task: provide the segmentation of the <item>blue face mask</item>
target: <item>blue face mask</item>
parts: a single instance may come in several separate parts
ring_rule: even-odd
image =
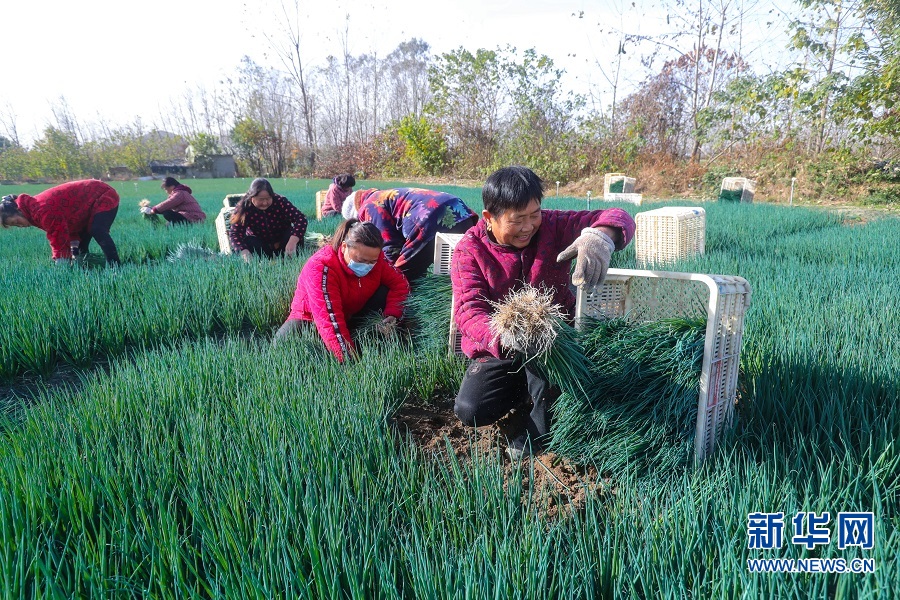
[[[366,275],[372,270],[375,265],[368,263],[362,263],[350,260],[348,263],[348,267],[359,277],[362,277]]]

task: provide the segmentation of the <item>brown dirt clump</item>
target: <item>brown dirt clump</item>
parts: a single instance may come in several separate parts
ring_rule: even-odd
[[[447,460],[449,450],[462,462],[470,460],[474,454],[481,456],[495,455],[504,462],[504,477],[507,482],[515,469],[522,470],[526,491],[530,489],[536,499],[539,513],[548,518],[563,516],[582,510],[589,496],[599,496],[610,493],[610,479],[601,478],[594,468],[577,466],[550,451],[515,463],[509,460],[504,453],[507,441],[521,431],[530,406],[525,406],[515,409],[492,425],[478,428],[470,428],[463,425],[453,412],[453,398],[434,398],[428,403],[417,401],[404,403],[391,420],[401,435],[405,435],[436,460]]]

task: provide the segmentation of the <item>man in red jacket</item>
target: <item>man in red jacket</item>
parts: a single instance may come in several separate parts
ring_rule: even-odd
[[[0,224],[4,227],[24,227],[35,226],[45,231],[52,250],[52,259],[56,262],[66,262],[86,255],[91,239],[96,239],[104,253],[108,264],[120,263],[116,246],[109,233],[112,224],[116,216],[119,204],[119,195],[110,185],[98,180],[80,180],[66,183],[49,189],[34,196],[23,194],[5,197],[0,204]]]

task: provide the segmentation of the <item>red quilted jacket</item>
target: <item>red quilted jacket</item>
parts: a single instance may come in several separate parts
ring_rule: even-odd
[[[363,277],[359,277],[349,269],[341,252],[335,250],[330,246],[326,246],[311,256],[300,272],[289,318],[314,322],[319,333],[328,349],[341,361],[354,346],[347,324],[348,319],[360,310],[382,284],[389,288],[384,315],[400,318],[403,312],[403,305],[409,293],[409,286],[403,274],[390,265],[382,253],[372,270]]]
[[[82,233],[87,231],[95,214],[116,208],[119,204],[119,195],[110,185],[98,180],[82,180],[70,182],[50,188],[34,196],[22,194],[17,197],[17,204],[19,209],[32,225],[45,231],[52,250],[52,258],[71,258],[70,241],[79,240]]]
[[[494,310],[488,303],[502,300],[510,290],[519,287],[523,281],[537,287],[542,286],[554,289],[554,302],[564,307],[570,316],[574,316],[575,297],[569,289],[571,261],[556,262],[557,255],[576,240],[584,227],[612,226],[622,229],[624,242],[622,248],[634,237],[635,222],[627,212],[617,207],[608,210],[585,211],[542,210],[542,223],[528,246],[522,249],[501,245],[491,240],[487,233],[485,220],[481,221],[467,232],[454,249],[450,272],[455,301],[454,318],[462,337],[462,350],[470,359],[486,356],[503,357],[497,341],[490,332],[489,321]]]

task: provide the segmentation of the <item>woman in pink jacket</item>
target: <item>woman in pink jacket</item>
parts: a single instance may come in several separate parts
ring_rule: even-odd
[[[342,362],[357,352],[347,323],[353,317],[380,310],[384,317],[381,324],[382,328],[393,328],[402,315],[404,303],[409,293],[409,286],[405,277],[388,262],[383,254],[381,233],[374,225],[351,219],[342,223],[336,230],[331,245],[321,249],[311,256],[300,272],[290,314],[275,336],[276,340],[290,334],[306,322],[314,323],[327,348]]]
[[[451,277],[455,301],[454,319],[462,337],[462,350],[471,359],[455,402],[455,414],[468,426],[483,426],[494,422],[515,407],[530,401],[532,406],[526,428],[510,442],[507,452],[511,458],[517,459],[530,452],[539,450],[550,427],[550,407],[560,393],[528,365],[514,349],[502,347],[490,331],[489,323],[494,310],[489,302],[499,302],[511,291],[524,283],[553,289],[555,302],[574,317],[575,297],[569,288],[571,259],[578,258],[571,282],[576,285],[595,286],[604,280],[613,250],[624,248],[634,236],[635,222],[626,211],[616,208],[592,211],[562,211],[541,209],[544,185],[538,176],[528,168],[515,166],[501,169],[490,176],[483,186],[483,219],[466,233],[455,248],[451,265]]]
[[[343,204],[346,198],[351,194],[356,183],[354,176],[350,174],[344,174],[334,177],[327,191],[326,196],[321,208],[323,217],[336,216],[340,216]]]
[[[189,223],[200,223],[207,219],[197,200],[193,197],[191,188],[182,184],[172,177],[166,177],[161,186],[169,195],[166,200],[155,206],[142,208],[141,213],[146,214],[158,214],[163,216],[167,222],[172,224]]]

